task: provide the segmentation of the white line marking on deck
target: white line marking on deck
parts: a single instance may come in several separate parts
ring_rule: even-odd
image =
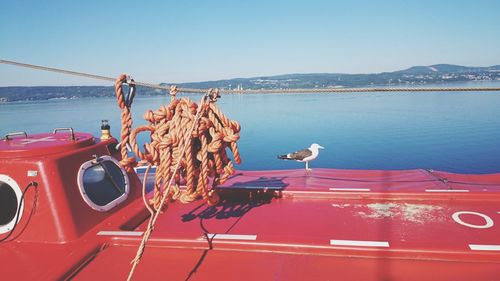
[[[482,251],[500,251],[500,245],[485,245],[473,244],[469,244],[469,246],[471,250]]]
[[[369,247],[389,247],[389,242],[383,241],[371,241],[351,240],[330,240],[330,245],[335,246],[348,246]]]
[[[362,191],[368,192],[371,190],[367,188],[329,188],[330,191],[347,191],[364,192]]]
[[[140,231],[99,231],[97,234],[97,235],[102,236],[142,236],[144,232]]]
[[[284,190],[285,193],[296,194],[317,195],[317,194],[328,195],[332,195],[332,192],[328,191],[290,191]]]
[[[218,240],[216,239],[225,240],[255,240],[257,239],[257,235],[249,235],[231,234],[207,234],[208,238],[211,239]]]
[[[440,189],[426,189],[425,192],[453,192],[451,193],[456,192],[469,192],[469,190],[456,190]]]

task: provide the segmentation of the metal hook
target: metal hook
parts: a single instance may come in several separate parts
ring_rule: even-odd
[[[129,76],[127,76],[126,84],[127,83],[129,87],[129,90],[127,96],[126,94],[125,100],[126,106],[129,107],[132,105],[133,100],[135,96],[136,89],[136,85],[134,79],[133,79]]]

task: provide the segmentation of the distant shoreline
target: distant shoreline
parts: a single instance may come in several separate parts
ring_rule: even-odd
[[[0,87],[0,104],[29,102],[46,101],[72,100],[102,98],[114,98],[114,87],[110,86],[37,86],[19,87],[15,86],[13,87]],[[377,85],[354,87],[336,87],[331,89],[366,89],[389,88],[400,88],[404,89],[411,88],[437,88],[442,87],[459,88],[482,88],[486,87],[491,88],[500,88],[500,80],[477,80],[473,81],[466,81],[442,83],[424,84],[395,84]],[[246,92],[243,94],[305,94],[322,93],[314,88],[304,89],[303,93],[292,92],[292,93],[286,91],[295,89],[251,89],[251,92]],[[146,88],[138,89],[139,97],[153,97],[161,95],[158,91]],[[347,91],[343,92],[329,92],[332,93],[350,93]],[[239,94],[237,93],[226,93],[228,94]],[[272,90],[272,92],[263,92],[266,91]],[[481,87],[477,85],[482,83]],[[398,92],[397,90],[391,92]]]
[[[300,89],[309,92],[319,91],[321,89],[387,88],[414,88],[441,87],[445,86],[454,87],[466,84],[488,83],[495,84],[500,81],[500,65],[485,67],[472,67],[444,64],[427,66],[416,66],[403,70],[370,74],[315,73],[301,74],[291,74],[245,78],[240,78],[212,81],[184,83],[165,83],[159,84],[167,89],[169,85],[175,85],[180,88],[199,89],[217,88],[226,91],[237,93],[244,91],[250,91],[257,94],[260,90],[277,93],[285,93],[289,90]],[[58,100],[103,97],[114,97],[114,86],[32,86],[22,87],[18,86],[6,87],[0,87],[0,103],[6,103],[24,101]],[[155,96],[166,91],[138,86],[137,91],[142,96]]]

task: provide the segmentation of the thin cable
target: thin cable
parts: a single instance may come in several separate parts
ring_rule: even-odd
[[[86,73],[67,70],[56,68],[42,66],[11,61],[7,60],[0,60],[0,63],[5,64],[21,67],[51,72],[69,75],[82,77],[100,80],[107,81],[111,81],[113,82],[117,79],[115,78],[105,76]],[[135,81],[134,84],[142,86],[156,89],[165,90],[170,90],[170,86],[164,86],[150,83],[140,82]],[[198,89],[182,88],[183,89],[178,89],[179,91],[186,92],[201,93],[206,91],[202,89]]]
[[[500,91],[500,87],[429,87],[423,88],[393,87],[386,87],[382,88],[326,88],[292,89],[249,89],[241,90],[221,89],[219,92],[229,94],[256,93],[343,93],[366,92],[431,92],[454,91]],[[77,76],[106,81],[115,81],[115,78],[104,76],[55,68],[29,64],[6,60],[0,60],[0,63],[21,67],[70,75]],[[149,83],[136,81],[135,84],[146,87],[163,90],[170,91],[170,85],[165,86]],[[183,88],[178,88],[178,92],[193,93],[205,93],[209,89]]]

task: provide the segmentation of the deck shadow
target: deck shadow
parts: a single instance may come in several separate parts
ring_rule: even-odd
[[[182,215],[182,222],[188,222],[197,219],[227,219],[236,217],[240,218],[253,209],[272,202],[272,199],[279,197],[279,192],[273,189],[243,189],[237,188],[233,189],[226,188],[218,190],[221,201],[216,205],[210,206],[205,203],[199,205],[189,212]]]

